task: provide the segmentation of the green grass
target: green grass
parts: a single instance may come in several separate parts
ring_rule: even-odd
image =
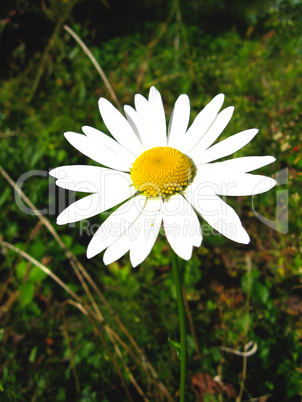
[[[78,24],[71,26],[86,42],[104,70],[121,103],[133,105],[134,93],[146,94],[154,83],[162,94],[168,117],[178,95],[185,92],[190,96],[193,118],[208,101],[220,91],[226,94],[225,106],[235,105],[235,115],[221,138],[251,127],[261,129],[256,139],[235,155],[274,155],[278,161],[261,171],[270,176],[284,168],[288,168],[288,182],[254,199],[257,212],[274,220],[277,192],[287,189],[289,208],[289,232],[282,234],[268,227],[254,217],[250,197],[227,200],[238,212],[251,238],[250,246],[238,245],[220,236],[206,236],[201,247],[194,251],[192,259],[182,265],[184,284],[198,344],[197,348],[188,323],[188,401],[197,399],[190,382],[200,373],[207,373],[209,381],[219,374],[225,390],[222,396],[208,388],[206,400],[233,400],[241,386],[243,358],[219,348],[224,347],[242,351],[249,340],[257,344],[257,352],[248,358],[243,401],[269,394],[272,401],[296,401],[301,391],[301,229],[300,198],[301,176],[302,36],[299,5],[283,6],[268,12],[246,35],[230,30],[217,35],[204,32],[195,25],[171,23],[167,25],[151,23],[146,31],[112,39],[95,46],[88,30]],[[158,386],[160,380],[174,399],[178,390],[179,359],[167,340],[179,341],[177,303],[166,239],[161,235],[147,260],[136,269],[132,269],[127,255],[109,266],[103,266],[101,255],[87,261],[85,254],[90,235],[79,235],[83,224],[77,223],[73,227],[55,226],[56,211],[48,218],[62,240],[83,265],[156,371],[159,379],[152,380],[152,374],[134,359],[141,356],[115,320],[109,308],[90,287],[106,323],[132,351],[119,344],[123,360],[118,355],[101,321],[89,318],[69,302],[72,298],[49,277],[28,261],[5,247],[1,247],[0,326],[0,400],[15,401],[103,401],[128,400],[110,354],[114,356],[133,400],[143,400],[129,375],[128,368],[148,400],[166,400]],[[91,125],[107,132],[98,112],[97,101],[100,96],[109,97],[107,90],[86,55],[62,28],[49,53],[37,90],[33,94],[33,85],[42,56],[37,53],[22,72],[17,70],[13,77],[1,83],[0,100],[0,164],[15,182],[27,171],[38,170],[46,171],[61,165],[93,163],[70,146],[62,135],[64,131],[80,131],[82,125]],[[49,268],[89,306],[90,301],[62,248],[36,216],[24,214],[17,206],[13,189],[0,174],[0,232],[3,240],[16,246]],[[49,187],[54,181],[46,176],[36,176],[25,181],[22,190],[38,209],[49,208]],[[89,220],[89,225],[99,225],[107,215],[102,214]],[[178,34],[180,46],[174,46]]]

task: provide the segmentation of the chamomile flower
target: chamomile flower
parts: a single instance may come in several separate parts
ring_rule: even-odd
[[[193,246],[199,247],[202,241],[202,233],[198,215],[217,231],[226,237],[238,243],[247,244],[250,239],[237,214],[220,196],[246,196],[266,192],[276,185],[275,179],[249,173],[273,162],[275,158],[271,156],[252,156],[236,158],[220,162],[215,161],[234,153],[250,142],[259,130],[253,128],[243,131],[213,145],[229,122],[235,109],[231,106],[220,111],[225,98],[223,94],[217,95],[197,116],[189,128],[190,104],[188,95],[180,95],[176,102],[167,128],[162,98],[156,87],[151,87],[148,100],[138,93],[135,97],[135,109],[125,105],[125,117],[108,101],[102,97],[99,101],[99,109],[104,122],[113,138],[94,128],[86,126],[82,128],[85,135],[66,131],[65,137],[73,147],[102,166],[75,165],[58,167],[49,173],[57,179],[56,184],[60,187],[74,191],[87,192],[91,194],[73,203],[58,216],[57,223],[61,225],[87,219],[112,208],[117,207],[101,225],[89,243],[86,256],[90,258],[105,250],[103,259],[105,264],[111,263],[130,251],[130,260],[134,267],[141,263],[149,255],[162,225],[168,241],[177,255],[186,260],[191,258]]]

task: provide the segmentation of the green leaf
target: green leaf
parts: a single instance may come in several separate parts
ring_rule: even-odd
[[[66,151],[62,149],[57,153],[57,159],[59,163],[63,162],[66,159],[67,155]]]
[[[19,262],[16,268],[16,272],[17,278],[21,280],[23,279],[25,274],[26,274],[28,262],[23,260]]]
[[[21,284],[21,285],[19,289],[20,291],[19,295],[20,301],[21,306],[24,307],[30,303],[33,299],[34,293],[34,283],[32,282],[28,282]]]
[[[30,363],[34,363],[35,362],[38,348],[37,346],[34,346],[31,350],[28,360]]]
[[[0,197],[0,207],[7,201],[11,194],[11,189],[8,187],[6,187],[2,193]]]
[[[42,270],[35,266],[31,266],[28,276],[27,281],[32,282],[40,281],[47,277],[47,274],[42,271]],[[21,280],[23,279],[27,272],[28,266],[28,262],[23,260],[19,263],[18,264],[16,268],[16,274],[18,279]]]
[[[181,347],[180,343],[179,343],[176,341],[174,341],[169,338],[168,337],[168,341],[170,345],[176,352],[179,359],[181,360]]]
[[[34,256],[35,258],[39,260],[40,259],[45,255],[45,245],[44,245],[42,240],[40,239],[36,239],[34,243],[32,243],[29,249],[30,249],[30,255]]]
[[[76,244],[72,247],[72,251],[75,256],[84,255],[85,255],[86,251],[86,247],[85,247],[82,245],[78,243]]]
[[[71,236],[67,235],[62,235],[61,237],[63,241],[67,248],[70,248],[73,242],[73,238]]]
[[[38,281],[42,281],[44,278],[48,276],[48,275],[39,268],[35,266],[33,266],[30,271],[28,278],[29,281],[33,281],[34,282]]]

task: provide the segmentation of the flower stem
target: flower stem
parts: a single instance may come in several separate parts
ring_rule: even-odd
[[[180,386],[180,402],[184,402],[185,400],[186,371],[186,356],[187,352],[186,339],[185,316],[183,295],[182,286],[179,269],[178,258],[171,247],[171,253],[172,263],[174,278],[176,289],[178,305],[179,316],[180,330],[180,340],[181,348],[180,355],[181,363]]]

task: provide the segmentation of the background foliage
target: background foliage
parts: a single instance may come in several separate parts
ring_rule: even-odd
[[[62,133],[69,130],[80,132],[81,125],[90,125],[105,130],[97,109],[97,98],[110,95],[85,53],[63,28],[66,23],[84,40],[104,70],[121,103],[133,104],[134,93],[146,94],[152,84],[162,92],[168,117],[178,94],[189,93],[193,117],[218,92],[226,93],[226,105],[236,106],[234,117],[222,137],[257,126],[261,131],[254,141],[235,155],[275,155],[278,161],[261,171],[269,176],[287,167],[288,180],[273,190],[254,199],[255,209],[265,217],[274,220],[277,191],[288,190],[289,228],[286,234],[271,229],[255,218],[249,196],[228,200],[239,213],[251,238],[250,246],[237,245],[220,236],[206,236],[202,245],[182,267],[187,301],[189,354],[188,359],[188,400],[211,401],[245,400],[258,401],[299,401],[301,394],[301,315],[302,309],[300,188],[301,184],[302,6],[300,1],[189,0],[185,2],[88,0],[44,1],[15,0],[0,5],[0,79],[0,158],[1,162],[0,189],[1,274],[0,295],[0,401],[67,401],[164,400],[177,399],[178,383],[178,357],[168,340],[178,341],[178,316],[168,248],[164,236],[160,237],[148,259],[135,270],[130,267],[128,255],[107,267],[103,265],[101,256],[87,261],[85,253],[92,231],[105,218],[105,214],[70,227],[56,227],[55,218],[67,195],[54,189],[53,182],[47,175],[34,177],[24,183],[22,190],[38,209],[50,207],[49,220],[61,240],[54,238],[49,227],[36,216],[25,214],[16,204],[12,179],[16,182],[23,173],[36,169],[46,171],[60,165],[93,163],[67,144]],[[69,294],[30,261],[6,246],[11,243],[48,268],[82,299],[76,306]],[[103,317],[82,313],[94,310],[90,298],[74,268],[82,265],[92,279],[89,289]],[[245,359],[233,352],[242,351],[251,340],[258,351]],[[138,350],[121,325],[120,319],[138,345]],[[56,192],[56,199],[49,195],[49,188]],[[119,338],[112,338],[112,330]],[[153,373],[146,361],[153,365]]]

